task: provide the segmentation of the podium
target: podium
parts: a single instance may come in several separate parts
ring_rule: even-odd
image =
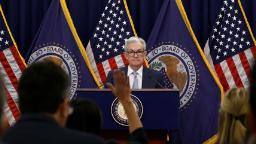
[[[156,141],[156,143],[162,143],[159,141],[166,141],[167,132],[177,132],[179,124],[179,91],[176,89],[142,89],[138,90],[132,90],[132,96],[136,98],[139,104],[139,109],[141,116],[141,120],[144,127],[150,140]],[[103,123],[103,137],[108,138],[113,138],[119,140],[123,140],[128,138],[128,127],[123,125],[115,117],[113,110],[115,98],[110,90],[106,89],[89,89],[81,88],[77,90],[77,99],[87,99],[92,100],[97,103],[102,111]]]

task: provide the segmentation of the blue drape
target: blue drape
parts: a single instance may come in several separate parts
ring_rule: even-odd
[[[50,4],[51,0],[2,0],[1,4],[5,13],[8,23],[21,53],[24,57],[28,54],[28,50],[44,16]],[[217,16],[222,0],[182,0],[193,28],[201,46],[204,47],[206,41],[211,32],[212,26]],[[99,17],[107,2],[107,0],[67,0],[67,2],[70,12],[79,35],[85,47],[86,46],[90,37],[94,30]],[[131,15],[138,35],[146,40],[147,40],[154,24],[156,18],[160,10],[163,0],[127,0]],[[256,1],[252,0],[241,0],[249,21],[253,30],[253,31],[256,36]]]

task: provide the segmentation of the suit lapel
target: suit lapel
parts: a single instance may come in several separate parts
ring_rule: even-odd
[[[119,69],[124,72],[126,75],[127,77],[128,67],[129,66],[124,67]]]
[[[150,72],[148,68],[144,67],[143,66],[143,71],[142,76],[143,74],[142,79],[142,88],[151,88],[152,86],[152,81],[149,75],[150,75]],[[127,75],[128,70],[128,66],[124,67],[119,69],[122,71]]]
[[[150,87],[151,81],[150,83],[149,72],[148,68],[144,67],[143,66],[143,71],[142,84],[142,88],[146,88]]]

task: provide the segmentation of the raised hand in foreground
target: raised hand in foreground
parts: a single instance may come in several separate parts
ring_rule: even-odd
[[[118,99],[123,106],[128,119],[129,128],[129,132],[131,133],[135,130],[139,128],[143,127],[141,122],[136,112],[132,102],[131,95],[131,90],[129,84],[129,80],[127,76],[120,70],[115,70],[113,73],[114,85],[110,84],[112,83],[107,83],[107,85],[111,90],[112,92]]]

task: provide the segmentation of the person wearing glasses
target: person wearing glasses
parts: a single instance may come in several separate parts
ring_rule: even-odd
[[[145,41],[141,38],[137,37],[129,37],[131,38],[125,40],[125,48],[124,46],[125,51],[124,53],[126,58],[128,61],[129,65],[119,69],[122,71],[129,77],[130,87],[132,89],[153,88],[164,88],[164,75],[161,73],[152,69],[143,66],[144,62],[144,60],[147,54],[146,49],[146,45]],[[113,85],[113,71],[109,71],[107,78],[106,83],[112,83]]]

